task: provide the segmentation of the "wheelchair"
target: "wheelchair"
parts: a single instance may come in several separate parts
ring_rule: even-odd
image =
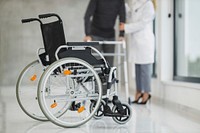
[[[34,22],[36,21],[40,23],[44,46],[44,48],[39,48],[37,52],[38,58],[24,68],[19,76],[16,86],[16,94],[17,100],[21,108],[27,115],[36,120],[45,121],[49,120],[56,125],[63,127],[77,127],[87,122],[92,118],[99,119],[105,116],[112,117],[114,121],[120,124],[124,124],[128,122],[132,115],[131,109],[128,104],[120,102],[117,95],[117,85],[118,81],[116,75],[117,67],[110,67],[102,54],[95,48],[92,46],[99,45],[99,42],[66,42],[63,27],[63,23],[60,17],[57,14],[51,13],[49,14],[43,14],[39,15],[39,18],[34,18],[22,19],[22,23]],[[54,16],[55,21],[43,23],[41,19],[46,19]],[[112,97],[112,109],[109,103],[110,97]]]

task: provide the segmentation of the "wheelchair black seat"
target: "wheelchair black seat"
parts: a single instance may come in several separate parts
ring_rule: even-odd
[[[74,50],[71,48],[69,48],[59,53],[59,58],[73,57],[81,59],[87,62],[91,65],[105,65],[102,59],[99,59],[99,60],[93,56],[91,52],[91,48],[87,47],[89,48],[85,48],[84,50],[80,49],[82,50]]]

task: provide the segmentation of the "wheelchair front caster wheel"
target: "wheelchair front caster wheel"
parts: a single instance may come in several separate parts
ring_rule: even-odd
[[[104,103],[106,102],[102,100],[99,106],[99,108],[94,115],[93,118],[97,119],[101,119],[104,115],[104,107],[106,103]],[[95,106],[96,102],[91,102],[90,107],[90,112],[92,112],[92,111]]]
[[[124,115],[123,113],[121,117],[117,116],[118,117],[112,117],[115,122],[119,124],[125,124],[126,123],[131,119],[132,115],[131,109],[129,105],[124,103],[122,103],[122,106],[125,112],[124,111]],[[115,113],[119,113],[118,109],[116,105],[114,105],[112,109],[113,112]]]

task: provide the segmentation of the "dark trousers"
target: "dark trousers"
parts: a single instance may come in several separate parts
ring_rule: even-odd
[[[102,53],[114,53],[115,51],[115,45],[106,44],[103,44],[98,46],[93,46],[97,49]],[[106,38],[92,35],[91,38],[92,36],[92,41],[115,41],[115,40],[114,36],[113,38]],[[111,67],[113,66],[114,62],[114,57],[112,56],[106,56],[108,57],[105,56],[106,61],[108,62]]]

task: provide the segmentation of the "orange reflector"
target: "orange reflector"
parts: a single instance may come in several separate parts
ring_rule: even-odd
[[[64,72],[64,75],[70,75],[72,72],[69,70],[64,70],[63,74]]]
[[[57,105],[57,103],[55,101],[51,106],[51,108],[55,108]]]
[[[36,74],[35,76],[34,74],[30,79],[31,81],[35,81],[37,78]]]
[[[80,113],[84,111],[85,107],[83,106],[82,106],[78,109],[78,113]]]

